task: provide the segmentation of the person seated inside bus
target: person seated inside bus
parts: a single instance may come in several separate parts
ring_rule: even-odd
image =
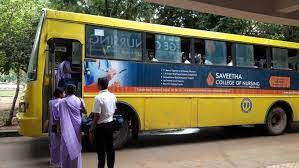
[[[200,64],[204,64],[205,60],[205,55],[203,54],[199,54],[200,60]]]
[[[233,56],[229,55],[227,57],[227,66],[233,66],[233,62],[232,57]]]
[[[291,63],[288,63],[288,67],[290,67],[286,70],[291,70],[295,69],[295,65]]]
[[[182,52],[182,63],[186,64],[190,64],[190,62],[187,57],[187,54],[184,52]]]
[[[262,68],[267,68],[267,66],[266,59],[260,59],[260,61],[259,61],[261,65]]]
[[[201,64],[201,60],[200,59],[201,55],[199,54],[195,54],[194,60],[195,62],[195,64]]]
[[[254,66],[258,67],[259,68],[263,66],[261,64],[260,61],[255,60]]]
[[[159,61],[155,58],[155,54],[154,51],[149,50],[148,53],[148,55],[149,61],[153,62],[157,62]]]
[[[56,80],[57,84],[56,86],[63,89],[69,84],[76,84],[75,81],[72,80],[72,74],[80,74],[81,72],[82,71],[74,70],[72,69],[71,65],[71,61],[72,57],[70,56],[65,56],[62,63],[61,61],[60,65],[59,63],[58,69],[56,75]]]
[[[206,59],[204,61],[205,66],[206,65],[213,65],[213,64],[210,60]]]
[[[298,71],[299,71],[299,63],[295,63],[295,70]]]
[[[266,68],[266,59],[261,59],[257,60],[254,60],[254,67],[261,68]]]
[[[203,55],[199,53],[197,55],[196,53],[194,60],[195,58],[195,64],[204,64],[205,60],[204,55]]]
[[[290,71],[291,70],[295,69],[294,64],[290,63],[288,63],[288,67]]]

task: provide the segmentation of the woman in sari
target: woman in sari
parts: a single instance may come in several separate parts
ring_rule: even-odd
[[[61,100],[59,104],[60,126],[62,139],[61,137],[61,154],[62,168],[82,168],[81,151],[82,148],[81,143],[81,135],[80,130],[81,122],[82,116],[81,118],[81,113],[86,113],[85,106],[83,100],[74,95],[76,91],[76,86],[72,84],[68,84],[66,88],[66,97]]]
[[[49,137],[49,146],[51,159],[50,162],[51,166],[55,167],[59,167],[61,166],[60,157],[60,146],[61,138],[60,134],[58,130],[59,125],[59,121],[58,110],[59,102],[63,97],[63,91],[59,89],[56,89],[53,94],[54,98],[54,99],[49,101],[49,116],[50,114],[49,121],[48,133]]]

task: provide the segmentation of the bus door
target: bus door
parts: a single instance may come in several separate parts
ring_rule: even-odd
[[[75,73],[71,75],[71,83],[77,86],[77,91],[76,96],[82,97],[82,72],[82,58],[82,44],[76,40],[64,39],[51,39],[48,41],[47,52],[45,62],[45,67],[43,83],[43,117],[42,115],[43,123],[43,132],[47,132],[46,127],[48,123],[49,119],[49,100],[53,99],[53,92],[58,86],[59,81],[58,81],[56,76],[58,69],[59,65],[66,59],[70,59],[71,67],[72,71],[80,72],[79,73]]]

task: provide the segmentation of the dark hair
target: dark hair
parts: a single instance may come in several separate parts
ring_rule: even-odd
[[[150,50],[149,48],[148,53],[152,53],[155,54],[155,51],[151,49]]]
[[[67,95],[71,95],[75,94],[76,90],[76,86],[73,84],[68,84],[66,87],[65,92],[66,90]]]
[[[53,96],[57,98],[60,97],[61,94],[63,94],[63,91],[59,88],[55,89],[55,91],[53,92]]]
[[[105,78],[98,78],[98,86],[100,86],[100,89],[103,90],[107,89],[108,87],[109,82],[108,78],[104,77]]]

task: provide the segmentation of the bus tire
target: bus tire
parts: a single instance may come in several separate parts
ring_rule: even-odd
[[[127,119],[125,118],[124,117],[124,122],[122,126],[119,130],[114,131],[113,136],[113,144],[115,149],[120,149],[124,147],[127,143],[129,138],[129,124]]]
[[[265,128],[268,134],[271,135],[278,135],[283,134],[286,129],[288,121],[287,115],[284,109],[280,107],[273,107],[269,112],[266,119]]]

